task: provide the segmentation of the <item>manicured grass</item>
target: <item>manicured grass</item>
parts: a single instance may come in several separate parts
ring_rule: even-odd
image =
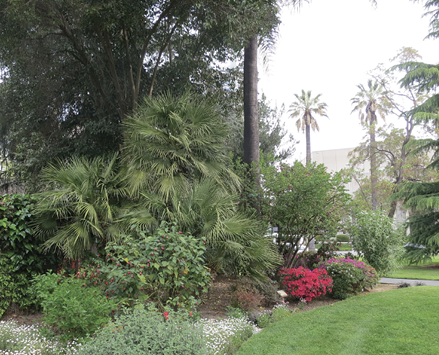
[[[439,268],[429,268],[424,266],[433,265],[439,265],[439,256],[437,256],[431,260],[433,261],[424,264],[414,265],[405,265],[400,268],[393,273],[386,276],[392,278],[412,279],[431,280],[439,280]]]
[[[433,286],[429,287],[423,286],[402,289],[353,297],[330,306],[321,307],[307,312],[300,313],[276,323],[271,324],[260,333],[255,335],[244,344],[236,355],[319,355],[323,354],[332,355],[372,355],[383,354],[426,355],[439,354],[439,339],[438,335],[439,323],[438,313],[439,309],[438,297],[439,293],[439,288]]]
[[[351,251],[352,249],[352,247],[350,243],[342,243],[340,246],[340,251]],[[318,250],[322,245],[323,244],[321,244],[317,244],[315,245]]]

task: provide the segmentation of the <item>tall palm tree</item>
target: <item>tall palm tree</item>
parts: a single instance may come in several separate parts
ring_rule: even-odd
[[[328,117],[326,112],[327,104],[319,101],[321,94],[318,95],[313,98],[311,96],[311,91],[305,92],[303,89],[301,95],[294,94],[297,100],[291,104],[288,112],[290,112],[290,118],[300,117],[296,122],[297,129],[306,133],[306,162],[307,164],[311,162],[311,142],[310,133],[311,129],[319,131],[319,127],[314,115],[318,115]]]
[[[366,89],[362,84],[357,86],[359,91],[351,101],[354,106],[352,112],[358,111],[361,124],[365,125],[369,130],[370,143],[369,147],[370,167],[371,191],[371,201],[373,210],[377,209],[376,187],[378,178],[377,177],[377,170],[376,153],[377,145],[375,137],[377,118],[377,112],[384,121],[386,116],[389,112],[390,108],[390,103],[387,97],[387,93],[383,86],[376,81],[374,82],[369,78]]]

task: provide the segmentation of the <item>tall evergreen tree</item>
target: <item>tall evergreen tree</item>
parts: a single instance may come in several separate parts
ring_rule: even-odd
[[[395,194],[395,198],[404,198],[406,206],[410,208],[412,214],[407,223],[409,228],[407,256],[411,262],[419,262],[439,253],[439,183],[435,182],[427,183],[419,183],[414,182],[404,184],[399,192]],[[420,93],[433,93],[428,99],[407,113],[420,122],[431,124],[436,128],[439,124],[439,94],[435,91],[439,86],[439,65],[412,61],[399,65],[399,68],[409,71],[401,81],[403,87],[416,87]],[[439,0],[430,0],[425,3],[425,7],[428,11],[427,14],[431,15],[429,38],[439,38]],[[419,142],[424,145],[420,149],[433,151],[434,155],[429,168],[439,169],[439,139],[426,139]]]

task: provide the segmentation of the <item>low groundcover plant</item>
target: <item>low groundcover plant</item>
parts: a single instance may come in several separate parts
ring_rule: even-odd
[[[47,337],[42,336],[37,326],[33,325],[19,325],[13,321],[6,322],[2,321],[0,323],[0,353],[7,355],[26,355],[30,354],[41,355],[65,355],[76,354],[76,347],[82,346],[76,342],[62,343],[45,338]]]
[[[212,355],[232,355],[240,348],[242,344],[254,334],[260,330],[256,326],[248,321],[247,317],[235,318],[231,317],[223,320],[201,319],[198,324],[202,325],[204,337],[207,349],[207,354]]]

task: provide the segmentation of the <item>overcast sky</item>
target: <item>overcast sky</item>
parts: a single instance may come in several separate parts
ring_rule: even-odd
[[[429,17],[421,18],[425,11],[422,3],[414,3],[408,0],[379,0],[376,8],[367,0],[313,0],[308,4],[304,4],[299,11],[292,9],[284,9],[276,48],[266,72],[260,64],[259,73],[259,94],[264,93],[273,105],[279,106],[283,103],[288,107],[294,99],[294,93],[300,94],[302,89],[311,90],[313,95],[322,94],[321,101],[327,103],[329,119],[325,117],[317,117],[321,132],[311,132],[311,151],[356,147],[365,134],[359,125],[358,113],[351,113],[353,107],[350,100],[358,91],[357,84],[367,85],[368,73],[380,63],[389,64],[389,59],[395,56],[402,47],[413,47],[423,56],[422,61],[434,64],[439,61],[438,40],[424,40],[429,30]],[[289,120],[284,116],[288,130],[300,141],[294,158],[300,160],[305,157],[305,138],[302,132],[298,133],[293,120]]]

